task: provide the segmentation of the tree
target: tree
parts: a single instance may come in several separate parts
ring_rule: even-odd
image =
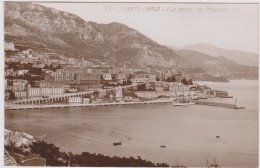
[[[12,91],[9,96],[9,100],[15,100],[16,98],[15,99],[15,95]]]
[[[146,88],[146,84],[141,84],[137,86],[137,90],[140,91],[146,91],[147,89]]]
[[[129,79],[127,79],[127,85],[131,85],[132,83],[133,82]]]
[[[166,80],[167,82],[171,82],[172,81],[170,77],[169,76]]]
[[[189,79],[188,81],[188,85],[193,85],[193,83],[192,79]]]
[[[41,157],[46,158],[48,167],[49,166],[64,166],[64,162],[62,160],[62,155],[60,151],[60,148],[55,146],[54,144],[50,144],[45,141],[36,141],[38,142],[33,142],[29,147],[31,148],[31,152],[35,154],[39,154]]]
[[[11,148],[11,149],[12,154],[15,146],[16,146],[17,142],[18,142],[22,139],[21,134],[16,131],[10,131],[5,134],[5,139]]]
[[[174,75],[172,75],[172,82],[176,82],[176,79]]]
[[[184,85],[188,85],[188,82],[186,78],[183,78],[181,81]]]
[[[176,82],[176,79],[174,75],[171,76],[166,79],[167,82]]]
[[[157,166],[164,167],[162,166],[168,167],[170,166],[165,163],[158,163],[156,164],[146,160],[143,160],[139,155],[137,159],[132,157],[126,158],[125,157],[121,158],[116,156],[111,157],[100,154],[92,154],[87,152],[83,152],[79,155],[80,154],[74,154],[71,152],[68,153],[64,152],[60,152],[59,148],[55,146],[52,144],[50,144],[45,141],[37,141],[30,145],[31,151],[32,153],[37,154],[47,159],[47,165],[50,166],[72,166],[89,167],[87,166],[96,167],[105,167],[103,166],[110,167],[153,167]]]
[[[116,79],[116,75],[114,74],[112,74],[112,80],[115,81]]]

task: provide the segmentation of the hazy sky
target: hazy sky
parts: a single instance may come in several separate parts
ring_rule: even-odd
[[[236,49],[258,53],[258,27],[259,23],[258,12],[258,8],[257,4],[204,4],[158,3],[157,4],[151,3],[85,3],[39,3],[45,6],[52,7],[56,9],[76,14],[86,21],[91,21],[101,23],[119,22],[137,30],[143,34],[163,45],[171,45],[179,47],[202,42],[211,44],[220,47],[228,49]]]

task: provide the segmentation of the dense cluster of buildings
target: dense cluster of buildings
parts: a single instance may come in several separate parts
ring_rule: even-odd
[[[47,82],[43,81],[38,84],[40,86],[38,87],[31,87],[31,86],[27,80],[17,79],[9,81],[12,85],[8,87],[7,81],[5,78],[5,89],[9,91],[15,95],[13,96],[17,99],[23,99],[37,97],[41,97],[55,95],[60,95],[64,94],[64,86],[60,85],[51,85],[53,86],[46,85],[46,83]],[[10,98],[10,94],[6,94],[6,99],[8,99],[8,95]]]
[[[141,84],[145,84],[147,89],[159,91],[185,91],[190,88],[179,82],[167,83],[169,82],[161,81],[159,80],[163,73],[149,73],[133,74],[129,74],[122,72],[116,72],[115,68],[109,67],[98,67],[76,68],[70,68],[59,69],[56,71],[49,74],[50,75],[49,79],[38,81],[33,81],[34,85],[32,86],[30,81],[22,79],[5,79],[5,90],[14,94],[15,99],[27,99],[35,97],[42,97],[56,95],[61,95],[67,93],[97,89],[104,88],[104,86],[111,86],[115,87],[121,85],[133,85],[135,90],[137,89],[136,86]],[[13,75],[12,70],[7,70],[5,74],[7,76]],[[7,101],[11,94],[6,94],[6,99]],[[23,70],[24,73],[28,72],[27,70]]]
[[[67,58],[62,55],[58,55],[54,53],[39,53],[31,49],[27,49],[17,53],[19,54],[6,58],[6,63],[11,62],[18,62],[22,64],[32,63],[32,68],[40,68],[42,72],[41,76],[44,77],[40,80],[33,80],[22,77],[29,75],[33,76],[32,71],[25,68],[11,69],[13,68],[5,68],[5,82],[6,100],[13,99],[28,99],[38,97],[43,97],[42,98],[55,95],[62,95],[66,93],[80,92],[84,91],[102,89],[110,87],[116,87],[120,85],[132,85],[134,90],[138,90],[137,85],[144,84],[146,89],[152,91],[173,91],[171,92],[189,91],[189,86],[182,85],[181,81],[184,77],[183,73],[179,71],[171,72],[156,71],[149,69],[116,68],[107,66],[98,66],[84,59]],[[70,98],[69,103],[76,102],[88,102],[88,99],[76,98]],[[13,43],[5,43],[5,50],[14,49]],[[172,77],[173,74],[175,78],[175,82],[166,82],[167,78]],[[120,96],[120,91],[116,91],[116,97]],[[54,69],[58,66],[62,67],[56,69]]]

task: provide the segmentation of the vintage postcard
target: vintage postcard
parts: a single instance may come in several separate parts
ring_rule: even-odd
[[[258,167],[258,110],[259,101],[258,97],[259,7],[259,3],[177,2],[150,2],[104,1],[3,1],[3,8],[4,68],[4,129],[3,144],[4,166],[117,167]]]

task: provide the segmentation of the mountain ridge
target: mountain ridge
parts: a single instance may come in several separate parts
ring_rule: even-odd
[[[200,52],[211,56],[216,57],[222,56],[242,65],[258,66],[258,54],[251,52],[239,50],[231,49],[233,50],[227,49],[226,49],[212,45],[213,44],[203,43],[195,43],[197,44],[186,45],[182,47],[178,47],[170,46],[172,48],[176,50],[192,50]]]
[[[75,15],[33,3],[25,2],[4,2],[5,9],[4,20],[5,26],[4,30],[5,34],[5,41],[10,41],[14,42],[15,46],[22,49],[34,46],[36,50],[58,53],[66,57],[77,58],[83,58],[96,64],[105,63],[110,66],[117,67],[135,68],[144,69],[148,68],[168,71],[173,69],[188,68],[192,67],[197,68],[203,68],[203,73],[212,73],[212,75],[221,74],[226,74],[231,77],[235,73],[233,69],[227,67],[240,67],[242,70],[250,70],[250,67],[238,65],[239,64],[218,58],[212,60],[212,56],[208,55],[200,55],[203,53],[186,52],[181,52],[160,44],[132,28],[120,23],[114,22],[107,24],[99,24],[92,21],[87,22]],[[201,57],[205,60],[198,62],[193,61]],[[202,66],[200,62],[204,62],[211,66]],[[225,68],[219,68],[220,65],[225,65]],[[224,73],[222,69],[227,69],[228,72]],[[239,68],[234,69],[240,71]]]
[[[168,61],[173,62],[179,62],[179,57],[175,54],[173,50],[161,45],[133,29],[123,24],[114,22],[107,24],[99,24],[92,22],[87,22],[76,15],[50,8],[41,5],[25,2],[20,3],[10,2],[5,2],[5,35],[9,35],[9,39],[19,37],[26,38],[30,37],[32,42],[39,43],[46,46],[51,49],[61,53],[69,57],[84,57],[87,59],[93,59],[97,58],[99,59],[111,57],[115,57],[122,52],[127,54],[129,52],[134,54],[135,59],[131,59],[137,67],[143,67],[144,64],[153,66],[158,65],[158,61],[160,60],[162,66],[166,66],[165,67],[178,64],[176,63],[168,65]],[[112,65],[117,65],[118,61],[114,60],[108,60]],[[38,40],[32,36],[39,36]],[[125,62],[129,61],[127,56]]]

